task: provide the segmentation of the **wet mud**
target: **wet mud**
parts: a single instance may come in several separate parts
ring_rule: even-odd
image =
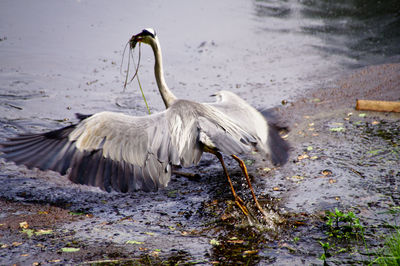
[[[289,101],[275,110],[285,119],[291,131],[285,136],[292,146],[290,160],[285,166],[275,168],[267,161],[251,156],[245,159],[261,204],[272,219],[267,221],[254,211],[256,220],[249,221],[233,202],[229,187],[215,158],[210,155],[205,156],[199,166],[180,170],[199,174],[202,178],[194,180],[175,175],[167,188],[154,193],[139,192],[130,194],[107,193],[94,188],[73,184],[66,178],[53,173],[27,169],[2,160],[0,178],[0,259],[2,264],[127,264],[153,265],[158,264],[243,264],[247,265],[284,264],[322,264],[321,256],[324,252],[321,243],[329,242],[331,246],[326,262],[336,264],[359,264],[373,261],[375,251],[382,247],[385,235],[390,234],[399,220],[395,210],[400,204],[399,189],[400,179],[399,114],[354,111],[355,99],[364,97],[382,99],[399,100],[399,64],[387,64],[360,69],[326,87],[309,92],[306,96]],[[359,236],[339,239],[329,236],[326,211],[333,211],[336,207],[344,212],[351,211],[356,214],[364,228],[365,244]],[[254,208],[248,188],[235,161],[226,158],[236,189],[250,209]],[[2,138],[19,131],[20,121],[2,121]],[[3,102],[14,105],[21,97],[2,97]]]

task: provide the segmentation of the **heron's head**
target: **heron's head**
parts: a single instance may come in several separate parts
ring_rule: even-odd
[[[156,39],[156,34],[153,28],[148,28],[146,29],[145,29],[141,32],[138,34],[132,36],[130,40],[130,45],[131,49],[134,49],[137,43],[140,42],[145,43],[151,45]]]

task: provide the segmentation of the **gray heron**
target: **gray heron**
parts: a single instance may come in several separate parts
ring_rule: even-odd
[[[153,29],[146,29],[131,38],[130,44],[133,49],[137,42],[146,43],[152,47],[155,57],[155,76],[160,93],[167,109],[159,113],[145,116],[132,116],[120,113],[106,111],[87,116],[77,114],[79,123],[46,133],[22,134],[8,139],[0,145],[3,158],[28,167],[55,171],[67,176],[74,183],[95,186],[107,191],[129,192],[138,190],[149,191],[156,191],[161,187],[166,187],[170,181],[173,165],[189,166],[198,164],[204,152],[212,153],[219,159],[230,186],[236,203],[244,213],[248,215],[248,210],[234,189],[223,159],[222,154],[230,155],[237,161],[245,176],[258,209],[263,212],[252,188],[245,164],[238,156],[256,150],[266,155],[269,154],[274,164],[284,164],[288,157],[288,145],[280,136],[276,128],[258,111],[233,92],[221,91],[215,94],[217,102],[209,103],[201,103],[177,98],[167,86],[164,78],[161,49],[158,39]]]

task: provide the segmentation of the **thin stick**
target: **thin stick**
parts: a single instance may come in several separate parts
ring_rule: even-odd
[[[128,62],[127,71],[124,84],[124,91],[126,88],[127,84],[131,83],[136,76],[137,76],[140,62],[141,54],[141,50],[139,47],[139,54],[138,65],[136,66],[133,56],[133,55],[132,51],[134,50],[129,49]],[[129,72],[130,68],[130,61],[131,57],[133,61],[135,66],[135,72],[133,76],[129,82],[128,81]],[[128,43],[125,47],[123,55],[123,59],[124,58],[126,46],[130,43],[128,41]],[[123,62],[122,60],[121,64],[121,66]]]
[[[138,74],[137,76],[137,80],[140,88],[140,90],[142,94],[142,96],[144,100],[146,107],[148,111],[149,115],[151,115],[151,111],[150,110],[147,102],[142,88],[141,85]]]
[[[125,91],[127,83],[128,75],[129,75],[130,59],[130,55],[131,51],[129,49],[128,61],[127,72],[125,76],[125,80],[123,88],[123,91]],[[125,46],[123,52],[122,58],[120,66],[120,74],[123,75],[122,70],[124,62],[125,55],[126,51],[127,48],[130,43],[129,40],[128,42]]]
[[[131,82],[136,75],[138,83],[142,96],[142,97],[144,100],[146,107],[148,111],[149,115],[151,115],[151,112],[146,99],[142,88],[138,74],[138,72],[141,56],[141,43],[139,43],[139,55],[137,67],[135,63],[135,67],[136,71],[135,74],[131,80]]]
[[[191,173],[187,172],[180,172],[182,171],[173,170],[172,173],[176,175],[185,177],[191,180],[200,180],[201,178],[202,177],[198,174]]]
[[[141,43],[139,43],[139,49],[138,64],[136,65],[133,55],[132,51],[134,50],[130,50],[130,58],[131,56],[134,63],[135,67],[135,73],[129,82],[130,83],[132,82],[135,77],[137,77],[139,68],[139,66],[141,58]]]
[[[136,76],[138,83],[138,84],[147,109],[150,116],[151,112],[144,94],[139,78],[138,73],[140,63],[141,55],[141,43],[139,43],[139,55],[138,62],[137,66],[133,57],[133,52],[132,54],[133,49],[129,49],[127,71],[124,84],[124,91],[125,91],[127,84],[131,83]],[[134,63],[135,68],[135,72],[133,76],[128,83],[128,79],[130,68],[130,64],[131,56]],[[125,46],[123,54],[123,58],[121,64],[121,70],[122,68],[123,61],[125,54],[125,52],[127,47],[130,42],[128,42]]]

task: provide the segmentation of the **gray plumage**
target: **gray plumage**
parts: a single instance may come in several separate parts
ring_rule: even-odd
[[[184,100],[178,100],[169,108],[161,113],[142,117],[135,117],[117,113],[107,112],[101,112],[82,120],[79,124],[43,134],[22,135],[11,139],[0,145],[4,158],[19,164],[23,164],[30,168],[36,167],[42,170],[53,170],[65,175],[70,167],[69,178],[72,182],[99,187],[108,191],[112,189],[124,192],[137,190],[154,191],[161,187],[167,186],[171,176],[171,165],[181,165],[185,167],[198,163],[203,152],[204,144],[227,154],[239,154],[250,151],[256,143],[256,139],[231,119],[210,105],[197,103]]]
[[[238,155],[257,150],[265,154],[270,154],[274,164],[284,164],[288,157],[288,145],[279,135],[275,126],[269,124],[263,115],[235,94],[227,91],[217,92],[215,103],[198,103],[186,100],[178,100],[166,86],[162,72],[161,51],[155,33],[146,30],[135,36],[135,41],[141,41],[152,45],[156,58],[155,72],[158,86],[167,108],[165,111],[153,115],[138,117],[112,112],[102,112],[89,116],[77,115],[81,121],[77,124],[43,134],[32,134],[20,135],[0,144],[0,150],[4,159],[33,168],[56,171],[63,175],[68,174],[69,179],[76,183],[100,187],[107,191],[114,190],[124,192],[139,190],[154,191],[161,187],[167,186],[172,174],[172,165],[181,165],[185,167],[198,164],[203,152],[210,150],[230,155]]]

